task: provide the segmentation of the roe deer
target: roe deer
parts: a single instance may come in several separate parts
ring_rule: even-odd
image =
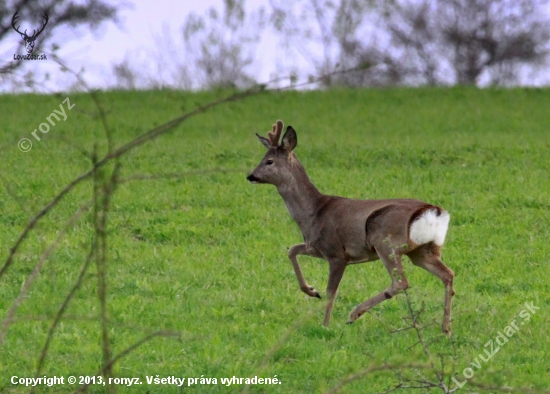
[[[279,139],[283,129],[283,123],[279,119],[266,138],[256,134],[263,145],[267,148],[267,152],[258,166],[246,177],[250,183],[266,183],[275,185],[289,212],[300,228],[305,242],[292,246],[288,253],[297,277],[301,290],[309,296],[321,298],[318,292],[306,282],[301,272],[296,255],[307,255],[327,260],[329,264],[329,277],[326,291],[327,297],[324,325],[329,326],[331,312],[338,287],[347,265],[372,261],[380,259],[391,276],[391,285],[382,292],[359,305],[350,313],[348,324],[353,322],[374,306],[408,288],[401,261],[402,255],[407,255],[413,264],[423,268],[439,278],[445,286],[445,301],[442,327],[443,333],[450,334],[451,306],[454,272],[440,260],[441,250],[446,234],[450,217],[443,208],[413,199],[359,200],[321,194],[309,179],[304,168],[293,153],[297,143],[296,131],[289,125],[280,143]]]

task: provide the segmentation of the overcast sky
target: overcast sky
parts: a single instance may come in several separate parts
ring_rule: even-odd
[[[109,87],[114,83],[113,72],[113,65],[127,59],[134,68],[145,69],[144,75],[165,72],[163,65],[159,71],[149,67],[166,64],[166,70],[173,62],[169,56],[185,58],[182,36],[182,27],[187,16],[193,11],[203,16],[210,7],[215,6],[219,11],[223,11],[223,1],[219,0],[182,1],[173,0],[137,1],[132,6],[120,8],[119,13],[120,22],[118,26],[111,22],[104,24],[96,32],[89,32],[84,29],[77,35],[67,27],[55,34],[61,45],[58,54],[74,71],[85,69],[83,76],[90,85],[96,87]],[[277,67],[278,39],[268,32],[264,35],[256,53],[256,59],[249,71],[256,80],[263,82],[271,79]],[[67,89],[75,83],[75,78],[61,73],[58,65],[51,61],[37,61],[32,64],[33,70],[39,69],[42,74],[50,73],[50,80],[40,84],[34,89],[45,93]],[[20,37],[14,33],[0,45],[0,54],[5,54],[22,43]],[[261,5],[268,8],[269,0],[247,0],[247,11],[258,9]],[[284,60],[295,64],[301,70],[309,65],[299,54],[295,58]],[[539,75],[538,81],[527,79],[536,83],[548,84],[549,77]],[[23,79],[24,72],[18,71],[19,77]],[[159,62],[160,57],[165,55],[165,59]],[[44,53],[48,54],[48,48],[44,48]],[[170,41],[162,37],[171,37]],[[169,50],[174,51],[170,56]]]
[[[174,0],[160,0],[150,1],[138,0],[130,7],[121,7],[119,12],[120,26],[110,22],[103,25],[95,32],[81,32],[77,37],[69,37],[74,32],[67,28],[56,33],[56,38],[61,44],[58,54],[68,66],[76,71],[85,68],[84,77],[89,84],[96,87],[104,87],[113,82],[113,65],[127,59],[134,65],[144,65],[156,63],[152,57],[159,57],[158,53],[163,50],[159,44],[164,36],[171,35],[177,54],[184,57],[182,41],[182,27],[187,16],[193,11],[203,16],[211,6],[216,6],[219,11],[223,11],[223,2],[219,0],[182,1]],[[50,80],[43,85],[44,91],[63,89],[74,83],[74,79],[60,72],[58,65],[50,61],[37,61],[31,66],[51,75]],[[269,61],[259,61],[254,64],[253,74],[259,81],[268,79],[274,68]],[[0,45],[0,53],[6,53],[20,45],[21,38],[15,33]],[[254,9],[268,4],[268,0],[247,0],[247,9]],[[274,51],[275,40],[272,40],[264,45],[270,47],[272,51],[263,50],[264,54]],[[44,48],[44,53],[48,54],[48,48]],[[37,86],[38,91],[43,90]]]

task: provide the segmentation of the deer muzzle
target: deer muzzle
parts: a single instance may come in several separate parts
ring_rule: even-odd
[[[246,179],[251,183],[261,183],[261,180],[251,173],[252,174],[248,175]]]

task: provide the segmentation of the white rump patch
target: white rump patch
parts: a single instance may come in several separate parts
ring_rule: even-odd
[[[444,211],[438,216],[436,209],[431,209],[426,211],[413,222],[410,228],[410,238],[416,245],[422,245],[433,241],[436,245],[443,245],[448,227],[450,216],[448,212]]]

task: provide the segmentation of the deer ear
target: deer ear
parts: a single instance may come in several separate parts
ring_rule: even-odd
[[[297,145],[297,136],[295,130],[290,126],[288,126],[286,131],[284,135],[280,146],[285,150],[289,152],[293,151]]]
[[[257,132],[256,135],[262,144],[268,149],[270,148],[270,141],[266,138],[262,136],[260,136]]]

